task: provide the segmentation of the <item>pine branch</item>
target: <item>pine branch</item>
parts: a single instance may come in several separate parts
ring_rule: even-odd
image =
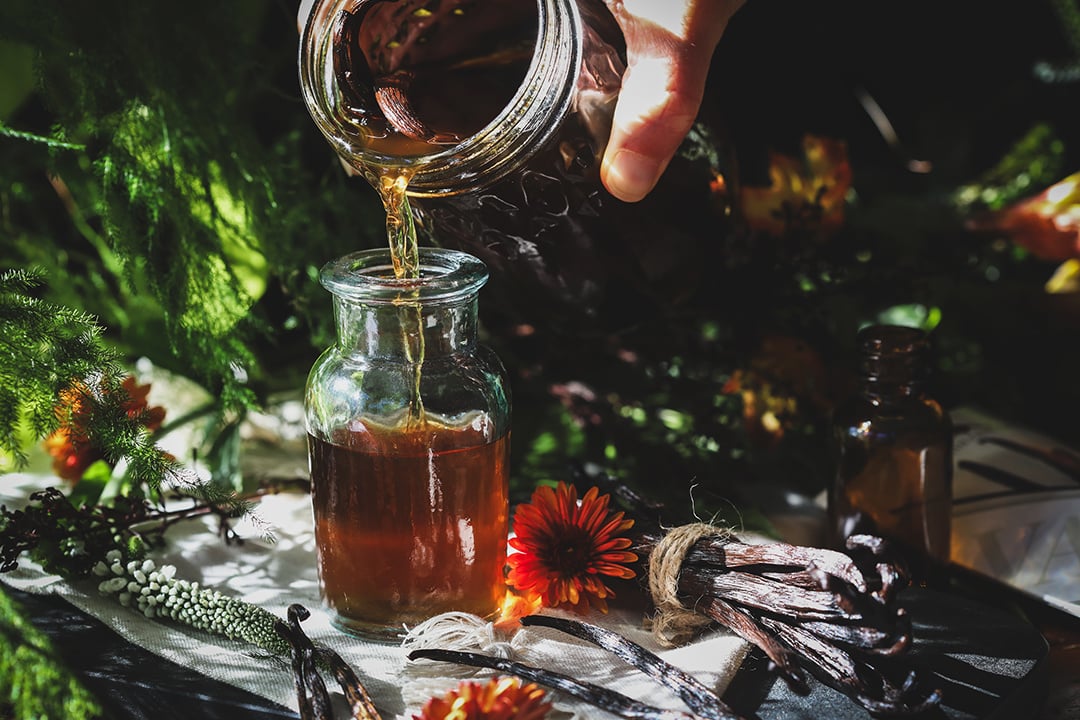
[[[244,515],[251,506],[223,488],[201,482],[196,475],[157,445],[155,437],[146,426],[144,412],[133,411],[130,395],[123,386],[124,373],[117,356],[101,339],[102,329],[89,314],[49,303],[32,296],[43,289],[44,279],[38,271],[11,270],[0,273],[0,408],[0,449],[14,458],[17,466],[24,466],[28,459],[25,447],[27,430],[35,441],[43,439],[60,428],[66,428],[70,437],[84,438],[114,467],[124,460],[127,486],[140,494],[147,489],[156,493],[164,487],[176,487],[204,501],[226,509],[235,516]]]
[[[311,363],[330,331],[329,298],[315,281],[318,266],[342,253],[384,242],[378,197],[361,181],[347,182],[329,147],[318,136],[295,88],[295,12],[274,4],[243,1],[224,5],[201,0],[171,9],[166,22],[157,9],[132,0],[91,7],[13,0],[0,5],[0,35],[34,49],[38,99],[48,112],[44,121],[26,128],[17,115],[2,130],[4,137],[23,142],[0,147],[0,178],[37,189],[40,176],[48,174],[71,221],[66,227],[55,217],[33,218],[48,196],[11,197],[9,202],[25,202],[25,213],[12,215],[22,255],[33,256],[49,245],[69,251],[71,230],[85,238],[90,262],[108,284],[118,281],[140,291],[138,296],[118,290],[115,302],[99,298],[82,267],[72,268],[79,298],[64,297],[67,304],[98,308],[107,327],[125,332],[135,351],[202,383],[234,412],[252,407],[267,389],[296,380],[278,371],[305,352],[301,367]],[[146,330],[147,311],[159,313],[162,333]],[[25,218],[60,225],[62,233],[20,222]],[[308,331],[279,346],[281,330]],[[67,252],[44,253],[61,267]],[[305,164],[308,149],[317,149],[317,162]],[[126,318],[134,306],[140,316]]]
[[[33,296],[44,284],[42,273],[32,270],[9,270],[0,273],[0,355],[5,359],[0,366],[0,449],[15,458],[17,465],[22,466],[28,459],[22,443],[22,431],[29,429],[36,439],[41,439],[60,425],[62,418],[55,411],[58,396],[76,380],[99,374],[115,374],[119,369],[117,356],[101,341],[102,329],[89,314],[43,301]]]

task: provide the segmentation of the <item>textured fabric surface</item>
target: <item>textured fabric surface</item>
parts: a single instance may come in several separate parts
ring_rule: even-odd
[[[284,618],[289,604],[300,603],[313,613],[302,625],[313,641],[334,648],[350,663],[374,698],[384,718],[411,718],[429,697],[446,692],[467,676],[487,677],[490,673],[439,663],[406,661],[407,649],[400,646],[365,642],[334,629],[319,599],[310,504],[306,494],[282,494],[263,498],[256,513],[257,522],[238,526],[245,542],[230,546],[217,539],[209,520],[185,522],[169,530],[167,547],[153,555],[156,563],[176,565],[178,576],[260,606]],[[259,656],[257,648],[179,625],[150,619],[97,592],[96,581],[71,583],[45,573],[24,557],[16,570],[0,575],[0,581],[29,593],[57,593],[82,610],[102,620],[125,639],[163,657],[296,710],[297,704],[291,673],[285,663]],[[472,649],[572,675],[660,707],[686,710],[675,696],[618,659],[586,643],[546,628],[522,628],[511,636],[499,635],[477,618],[445,618],[461,625],[458,649]],[[663,651],[653,642],[641,615],[614,611],[607,615],[594,614],[583,619],[615,630],[693,674],[720,694],[727,687],[749,649],[745,642],[726,633],[712,633],[685,647]],[[55,477],[9,473],[0,477],[0,501],[10,508],[22,505],[31,491],[61,484]],[[552,692],[557,718],[592,718],[605,716],[594,708]],[[273,543],[263,537],[268,529],[273,535]]]

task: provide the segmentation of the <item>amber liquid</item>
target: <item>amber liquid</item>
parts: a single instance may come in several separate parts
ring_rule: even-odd
[[[496,610],[502,598],[508,522],[508,437],[492,440],[475,424],[447,425],[426,413],[420,388],[425,349],[422,309],[418,292],[398,297],[402,351],[412,371],[412,388],[405,414],[393,427],[368,425],[324,439],[308,438],[320,581],[325,602],[337,615],[337,624],[347,631],[378,638],[400,637],[403,627],[452,609],[485,616]],[[372,153],[404,157],[429,153],[476,133],[508,103],[525,74],[535,41],[537,16],[534,0],[503,0],[478,12],[470,3],[452,0],[441,3],[404,0],[362,3],[336,18],[334,64],[343,98],[339,108]],[[421,275],[416,227],[407,192],[414,171],[406,163],[355,166],[379,193],[386,215],[386,230],[395,277],[404,280]]]
[[[401,157],[427,154],[441,146],[453,145],[478,132],[504,109],[524,78],[535,46],[538,18],[535,0],[501,0],[478,7],[467,0],[443,0],[437,4],[424,0],[398,0],[394,2],[372,2],[336,17],[333,62],[341,98],[339,110],[370,151]]]
[[[507,104],[524,76],[533,49],[537,18],[533,0],[503,0],[478,12],[470,4],[452,0],[434,5],[416,0],[373,2],[338,15],[335,35],[334,66],[342,96],[341,110],[360,126],[368,151],[403,156],[429,153],[438,146],[456,143],[481,129]],[[356,167],[379,193],[386,215],[386,230],[395,277],[401,280],[420,277],[417,233],[407,193],[413,170],[404,163],[381,166],[373,164]],[[402,350],[414,373],[406,429],[420,430],[425,424],[424,403],[419,391],[425,353],[421,309],[415,295],[399,297]]]
[[[418,278],[420,273],[417,236],[406,193],[408,176],[400,171],[386,171],[372,179],[379,191],[386,213],[386,227],[392,264],[396,278]],[[412,368],[412,382],[406,424],[407,428],[418,429],[423,427],[426,418],[420,388],[425,350],[422,310],[416,294],[412,292],[411,297],[407,294],[399,299],[399,310],[402,348],[405,358]]]
[[[841,452],[836,485],[830,498],[829,509],[832,541],[838,548],[849,535],[860,533],[882,536],[894,542],[904,555],[913,580],[922,584],[937,583],[950,558],[952,474],[952,435],[946,417],[934,401],[907,404],[905,413],[873,417],[867,413],[844,416],[839,437]]]
[[[508,524],[508,436],[488,442],[475,425],[451,428],[428,419],[421,430],[374,428],[338,434],[332,442],[309,436],[313,504],[319,573],[324,602],[337,614],[336,625],[349,632],[375,638],[394,639],[409,626],[446,611],[462,611],[484,616],[495,612],[504,593],[504,570]]]

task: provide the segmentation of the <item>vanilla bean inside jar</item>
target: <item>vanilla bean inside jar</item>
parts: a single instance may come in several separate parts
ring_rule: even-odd
[[[301,38],[300,77],[305,100],[317,125],[344,161],[366,176],[390,170],[408,176],[408,192],[414,198],[453,195],[489,186],[522,167],[559,130],[568,114],[584,108],[597,132],[591,142],[602,142],[610,126],[610,114],[600,117],[604,102],[580,102],[599,93],[613,100],[618,91],[624,66],[613,48],[583,26],[583,16],[574,0],[449,0],[432,7],[418,0],[326,0],[315,4]],[[603,73],[589,72],[587,82],[579,82],[586,50],[593,56],[604,56]],[[604,17],[591,11],[586,17]]]

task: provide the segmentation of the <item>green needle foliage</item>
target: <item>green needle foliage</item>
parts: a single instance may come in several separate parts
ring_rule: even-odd
[[[189,470],[159,448],[145,424],[142,412],[132,411],[130,394],[122,387],[123,370],[115,351],[102,342],[100,327],[90,314],[44,301],[33,295],[42,289],[43,279],[36,271],[12,270],[0,273],[0,354],[5,359],[0,365],[0,450],[13,459],[16,467],[27,463],[26,442],[43,439],[58,429],[65,428],[72,442],[89,442],[113,468],[123,461],[127,463],[123,478],[126,489],[140,497],[155,497],[161,486],[182,488],[238,517],[251,507],[221,486],[202,484]]]
[[[57,399],[63,390],[71,387],[72,381],[117,368],[117,356],[101,341],[101,328],[89,313],[56,305],[32,296],[44,283],[40,271],[10,270],[0,273],[0,353],[5,359],[0,365],[0,449],[22,463],[27,460],[22,437],[27,429],[36,438],[43,438],[59,426],[61,418],[56,411]]]
[[[318,267],[335,256],[376,243],[381,225],[375,193],[360,180],[350,183],[311,121],[297,95],[295,6],[246,0],[221,4],[203,0],[167,8],[134,0],[92,4],[11,0],[0,5],[0,40],[34,52],[34,90],[0,126],[0,230],[13,241],[0,250],[0,262],[21,268],[36,262],[55,280],[54,300],[96,313],[119,348],[201,382],[231,410],[250,408],[268,391],[297,385],[296,368],[307,368],[330,331],[329,296],[313,281]]]

